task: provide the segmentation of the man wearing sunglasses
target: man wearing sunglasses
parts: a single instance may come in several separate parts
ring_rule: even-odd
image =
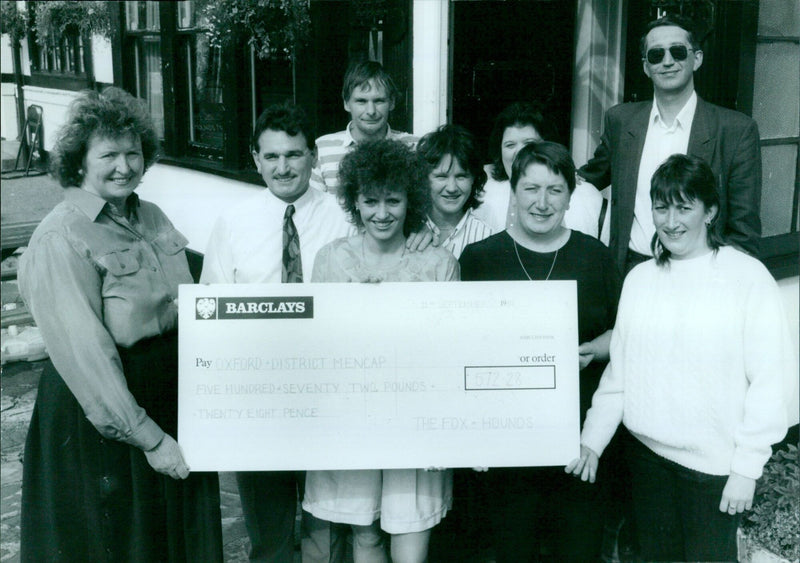
[[[693,78],[703,61],[703,51],[692,30],[693,23],[679,16],[669,15],[649,23],[640,42],[644,73],[653,81],[654,101],[619,104],[607,111],[601,142],[591,160],[578,171],[579,176],[601,189],[611,184],[610,247],[620,270],[625,275],[633,266],[652,257],[650,246],[654,234],[649,193],[651,176],[660,163],[673,153],[691,154],[703,158],[711,165],[717,180],[721,206],[715,227],[727,242],[755,255],[761,231],[759,214],[761,185],[761,165],[758,128],[755,122],[743,114],[705,102],[695,92]]]

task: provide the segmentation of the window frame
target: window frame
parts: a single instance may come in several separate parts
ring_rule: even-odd
[[[795,174],[789,232],[771,236],[765,236],[760,239],[759,257],[777,280],[800,275],[800,235],[798,231],[798,199],[800,199],[800,136],[780,137],[759,140],[761,146],[795,146]],[[757,46],[761,43],[788,42],[800,44],[800,36],[783,36],[779,37],[759,35],[758,31],[759,13],[759,3],[743,3],[743,9],[740,58],[738,68],[737,107],[752,117],[754,101],[756,54]]]
[[[114,26],[119,32],[113,41],[118,48],[113,49],[115,84],[135,95],[137,90],[135,73],[128,70],[133,68],[135,43],[141,35],[158,35],[160,39],[164,122],[164,138],[162,142],[162,163],[208,172],[254,184],[260,183],[260,179],[250,164],[247,147],[251,126],[249,116],[251,112],[248,96],[249,88],[240,88],[230,79],[222,80],[222,101],[225,115],[222,121],[226,124],[223,134],[224,138],[221,150],[211,149],[189,141],[189,122],[188,107],[177,108],[176,100],[188,100],[189,92],[186,45],[191,45],[191,37],[201,32],[198,27],[178,28],[180,2],[158,2],[160,26],[158,31],[127,30],[126,2],[120,2],[118,10],[114,10]],[[239,55],[238,48],[234,52],[222,53],[220,58],[223,73],[229,76],[249,76],[245,57]]]
[[[31,24],[30,31],[25,35],[28,45],[30,76],[25,82],[31,86],[72,91],[77,91],[94,88],[95,84],[93,69],[91,37],[86,34],[74,33],[61,38],[57,47],[45,47],[36,42],[36,33]],[[71,70],[40,69],[41,56],[50,51],[58,51],[52,55],[62,61],[59,66],[64,66],[64,60],[71,58],[73,67],[79,64],[83,67],[79,73]],[[80,48],[74,48],[77,52],[70,58],[63,52],[69,48],[68,43],[76,39],[81,43]],[[30,24],[34,23],[36,2],[28,2],[27,9],[31,19]]]

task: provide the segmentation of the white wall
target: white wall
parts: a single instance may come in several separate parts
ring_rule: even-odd
[[[0,91],[0,135],[6,139],[16,139],[19,133],[17,118],[16,87],[14,83],[2,83]],[[13,52],[8,34],[3,34],[0,38],[0,72],[7,74],[13,74],[14,70],[13,61]]]
[[[44,148],[48,151],[52,149],[57,131],[66,119],[66,112],[70,103],[78,93],[69,91],[31,86],[23,86],[25,104],[26,108],[33,104],[41,106],[43,113],[43,130]]]
[[[11,74],[14,72],[13,63],[13,51],[12,49],[9,35],[4,33],[1,37],[0,42],[0,72],[7,74]]]
[[[113,67],[112,48],[110,40],[98,35],[93,35],[91,43],[92,49],[92,57],[95,81],[109,84],[113,84],[114,80],[113,71]]]
[[[413,7],[413,115],[413,133],[420,136],[434,130],[439,126],[447,122],[448,98],[448,17],[449,9],[447,0],[414,0]]]
[[[19,128],[17,118],[17,108],[16,85],[12,83],[2,83],[0,86],[0,135],[5,139],[12,140],[17,138],[19,133]]]
[[[236,204],[257,191],[267,188],[224,178],[211,174],[169,165],[156,164],[147,171],[137,192],[141,198],[156,203],[166,214],[180,232],[189,239],[189,248],[204,254],[212,226],[220,212]]]

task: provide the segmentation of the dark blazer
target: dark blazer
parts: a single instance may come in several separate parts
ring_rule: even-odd
[[[700,157],[709,163],[716,176],[721,203],[716,228],[726,242],[752,254],[757,254],[761,232],[760,215],[761,187],[761,160],[758,129],[754,120],[744,114],[708,103],[699,98],[690,133],[688,154]],[[610,216],[611,226],[609,247],[619,268],[623,271],[632,227],[639,166],[653,101],[620,104],[607,110],[601,142],[591,160],[579,170],[578,174],[601,190],[612,183]]]

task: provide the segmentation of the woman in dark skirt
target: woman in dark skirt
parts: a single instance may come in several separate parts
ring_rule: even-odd
[[[177,285],[192,282],[184,251],[187,242],[156,205],[139,200],[134,192],[145,170],[157,159],[158,139],[145,108],[135,99],[120,89],[110,88],[103,93],[83,92],[73,103],[53,152],[53,174],[65,189],[65,199],[40,223],[19,263],[19,288],[43,335],[51,359],[42,375],[24,454],[21,526],[21,561],[222,561],[222,545],[218,478],[216,474],[190,474],[177,441]]]

